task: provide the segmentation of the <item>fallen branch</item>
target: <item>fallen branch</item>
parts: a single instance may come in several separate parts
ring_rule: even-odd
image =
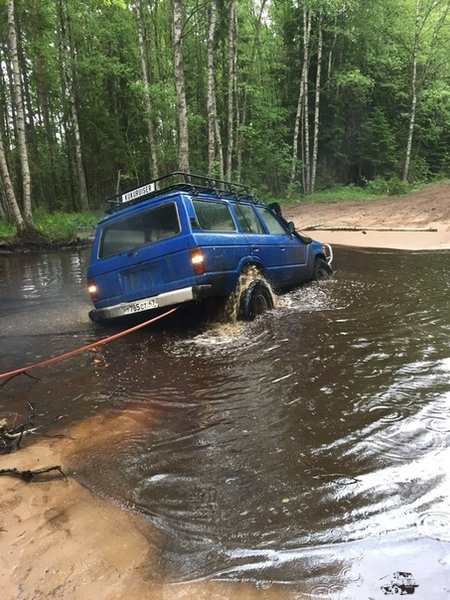
[[[0,469],[0,476],[6,475],[13,476],[19,478],[28,483],[32,481],[35,477],[40,475],[55,471],[58,471],[64,478],[67,482],[67,477],[63,471],[60,465],[50,467],[33,470],[19,470],[15,468]]]
[[[439,229],[432,227],[421,227],[417,228],[411,227],[371,227],[349,226],[327,226],[319,224],[315,225],[309,225],[301,228],[304,231],[313,231],[317,230],[324,231],[346,231],[365,232],[369,231],[384,232],[437,232]]]
[[[20,425],[12,428],[8,428],[6,419],[0,419],[0,450],[6,450],[10,451],[14,449],[17,450],[20,446],[23,436],[35,433],[37,428],[34,424],[35,411],[35,407],[33,403],[27,402],[30,412],[26,421]]]

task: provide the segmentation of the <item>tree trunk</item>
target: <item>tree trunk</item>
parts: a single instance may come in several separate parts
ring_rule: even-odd
[[[181,0],[172,0],[172,43],[174,67],[175,86],[177,99],[178,113],[178,122],[179,130],[178,134],[179,140],[179,169],[184,172],[189,172],[189,144],[188,121],[187,107],[185,87],[184,68],[182,52],[182,17]]]
[[[86,179],[83,161],[83,153],[77,108],[74,66],[74,58],[73,45],[71,42],[70,24],[68,15],[66,11],[66,4],[67,0],[59,0],[58,6],[60,35],[60,48],[62,52],[62,72],[64,80],[64,85],[68,100],[70,117],[70,122],[74,138],[75,152],[75,158],[79,191],[80,208],[85,211],[89,209],[89,202]]]
[[[28,229],[23,218],[18,204],[15,195],[7,163],[1,128],[0,126],[0,174],[1,182],[4,192],[7,205],[7,211],[12,218],[16,226],[18,235],[22,234]]]
[[[149,88],[149,72],[147,63],[146,50],[147,44],[142,7],[142,0],[138,0],[135,5],[135,14],[137,26],[139,51],[141,64],[142,76],[142,81],[144,89],[144,97],[145,111],[147,119],[148,138],[150,153],[150,167],[152,175],[155,179],[159,177],[159,173],[156,149],[156,145],[153,122],[152,115],[152,106]]]
[[[222,180],[224,176],[222,143],[217,112],[216,89],[216,76],[214,52],[214,43],[216,23],[216,17],[217,9],[216,0],[211,0],[208,23],[207,38],[207,60],[208,76],[207,99],[208,131],[208,173],[213,175],[217,167],[219,176]]]
[[[411,97],[411,108],[409,120],[408,134],[404,167],[402,180],[408,182],[411,157],[414,130],[417,104],[417,58],[419,46],[419,22],[420,6],[421,0],[416,0],[415,31],[413,47],[413,57],[411,87],[412,96]]]
[[[241,118],[238,121],[240,126],[237,138],[237,149],[236,170],[237,180],[240,181],[242,168],[242,156],[245,138],[245,127],[247,123],[248,93],[244,90],[242,102]],[[253,79],[253,73],[256,55],[259,43],[260,34],[262,19],[267,0],[261,0],[258,17],[256,23],[256,30],[254,35],[250,61],[247,74],[247,83],[251,83]]]
[[[321,9],[319,18],[318,29],[317,56],[317,70],[316,74],[315,97],[314,120],[313,145],[313,149],[311,171],[310,191],[313,192],[315,191],[316,176],[317,168],[318,146],[319,128],[320,102],[321,71],[322,51],[323,46],[322,25],[322,11]]]
[[[8,36],[11,56],[13,80],[13,98],[16,114],[17,136],[17,144],[21,167],[23,198],[23,219],[26,229],[34,230],[31,206],[31,182],[27,148],[25,124],[19,63],[17,40],[17,32],[15,20],[15,7],[14,0],[8,0]]]
[[[45,75],[45,64],[41,48],[41,29],[37,27],[33,29],[34,44],[36,49],[34,59],[34,66],[36,85],[36,92],[38,108],[42,118],[42,122],[45,134],[45,143],[49,166],[46,180],[46,184],[50,189],[51,198],[54,199],[58,196],[57,188],[61,194],[60,186],[58,184],[56,179],[54,152],[54,139],[50,117],[49,94],[46,84]],[[31,8],[32,19],[37,23],[39,18],[37,0],[33,0]]]
[[[310,31],[307,30],[306,8],[303,12],[304,28],[304,48],[302,68],[300,80],[300,86],[297,106],[297,110],[294,127],[293,147],[292,156],[292,163],[290,183],[294,183],[296,175],[297,169],[298,152],[301,127],[302,117],[304,113],[305,104],[304,99],[306,91],[306,83],[308,72],[308,57],[305,55],[306,41],[309,45],[309,35]],[[311,25],[311,21],[309,18],[309,28]],[[304,148],[304,137],[303,139],[302,145]],[[303,180],[304,178],[304,169],[303,171]]]
[[[236,77],[236,67],[237,61],[236,54],[237,50],[236,39],[237,23],[236,0],[231,0],[230,13],[229,38],[228,55],[228,122],[227,133],[228,137],[226,167],[226,176],[229,181],[232,177],[232,166],[234,146],[235,101]]]
[[[435,57],[435,51],[438,46],[439,34],[446,28],[447,18],[450,11],[450,0],[429,0],[427,3],[422,0],[416,0],[415,9],[415,24],[414,39],[412,51],[411,103],[411,108],[409,118],[408,135],[406,149],[405,161],[403,173],[403,181],[407,182],[409,175],[417,107],[420,97],[420,92],[423,87],[431,66]],[[426,38],[428,38],[428,55],[427,59],[421,68],[421,75],[419,78],[418,69],[418,59],[421,40],[421,36],[425,29],[427,29]],[[431,26],[427,27],[430,18],[433,13],[437,14],[437,18],[433,18]]]
[[[309,93],[308,84],[309,62],[310,59],[309,54],[309,49],[311,26],[311,11],[304,11],[304,28],[305,32],[304,41],[304,58],[306,65],[306,74],[304,82],[304,124],[305,156],[304,164],[305,178],[305,192],[310,193],[311,166],[310,153],[309,113]]]

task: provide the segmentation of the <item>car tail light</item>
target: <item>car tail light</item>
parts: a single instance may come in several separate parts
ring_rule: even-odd
[[[199,248],[194,248],[190,253],[191,258],[191,262],[195,273],[198,275],[205,273],[205,267],[206,269],[204,256],[202,250]]]
[[[92,301],[96,302],[95,301],[98,299],[98,289],[96,285],[91,281],[88,281],[88,293],[90,294]]]

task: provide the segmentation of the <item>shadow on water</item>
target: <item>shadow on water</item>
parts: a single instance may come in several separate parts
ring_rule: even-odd
[[[95,491],[141,511],[166,534],[161,560],[168,581],[213,577],[289,584],[315,598],[382,598],[379,579],[396,571],[411,571],[417,581],[416,598],[447,598],[450,594],[450,478],[448,471],[450,424],[450,326],[449,322],[450,270],[448,253],[373,252],[338,250],[336,258],[337,275],[333,281],[309,285],[279,299],[277,309],[255,322],[230,326],[205,326],[186,312],[156,329],[142,330],[96,352],[50,368],[40,381],[21,380],[5,389],[1,401],[10,412],[15,400],[34,398],[47,418],[64,412],[68,421],[105,411],[112,416],[125,413],[147,425],[125,431],[109,449],[100,444],[80,449],[72,461],[78,478]],[[8,349],[7,368],[40,353],[53,353],[98,337],[100,331],[83,316],[89,305],[80,292],[78,275],[83,258],[68,254],[65,266],[42,268],[50,291],[31,286],[16,296],[19,264],[12,266],[10,283],[2,281],[1,298],[17,304],[20,320],[16,331],[17,313],[9,307],[2,316],[1,344]],[[37,329],[26,327],[31,312],[39,316]],[[21,270],[24,280],[32,279],[32,265]]]

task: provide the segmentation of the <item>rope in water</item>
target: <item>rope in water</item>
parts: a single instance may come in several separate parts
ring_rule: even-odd
[[[167,316],[176,311],[178,307],[175,307],[151,319],[115,334],[94,342],[64,353],[36,363],[7,372],[0,374],[0,379],[14,376],[28,371],[34,369],[46,366],[52,364],[106,344],[126,335],[138,330],[159,320]]]

